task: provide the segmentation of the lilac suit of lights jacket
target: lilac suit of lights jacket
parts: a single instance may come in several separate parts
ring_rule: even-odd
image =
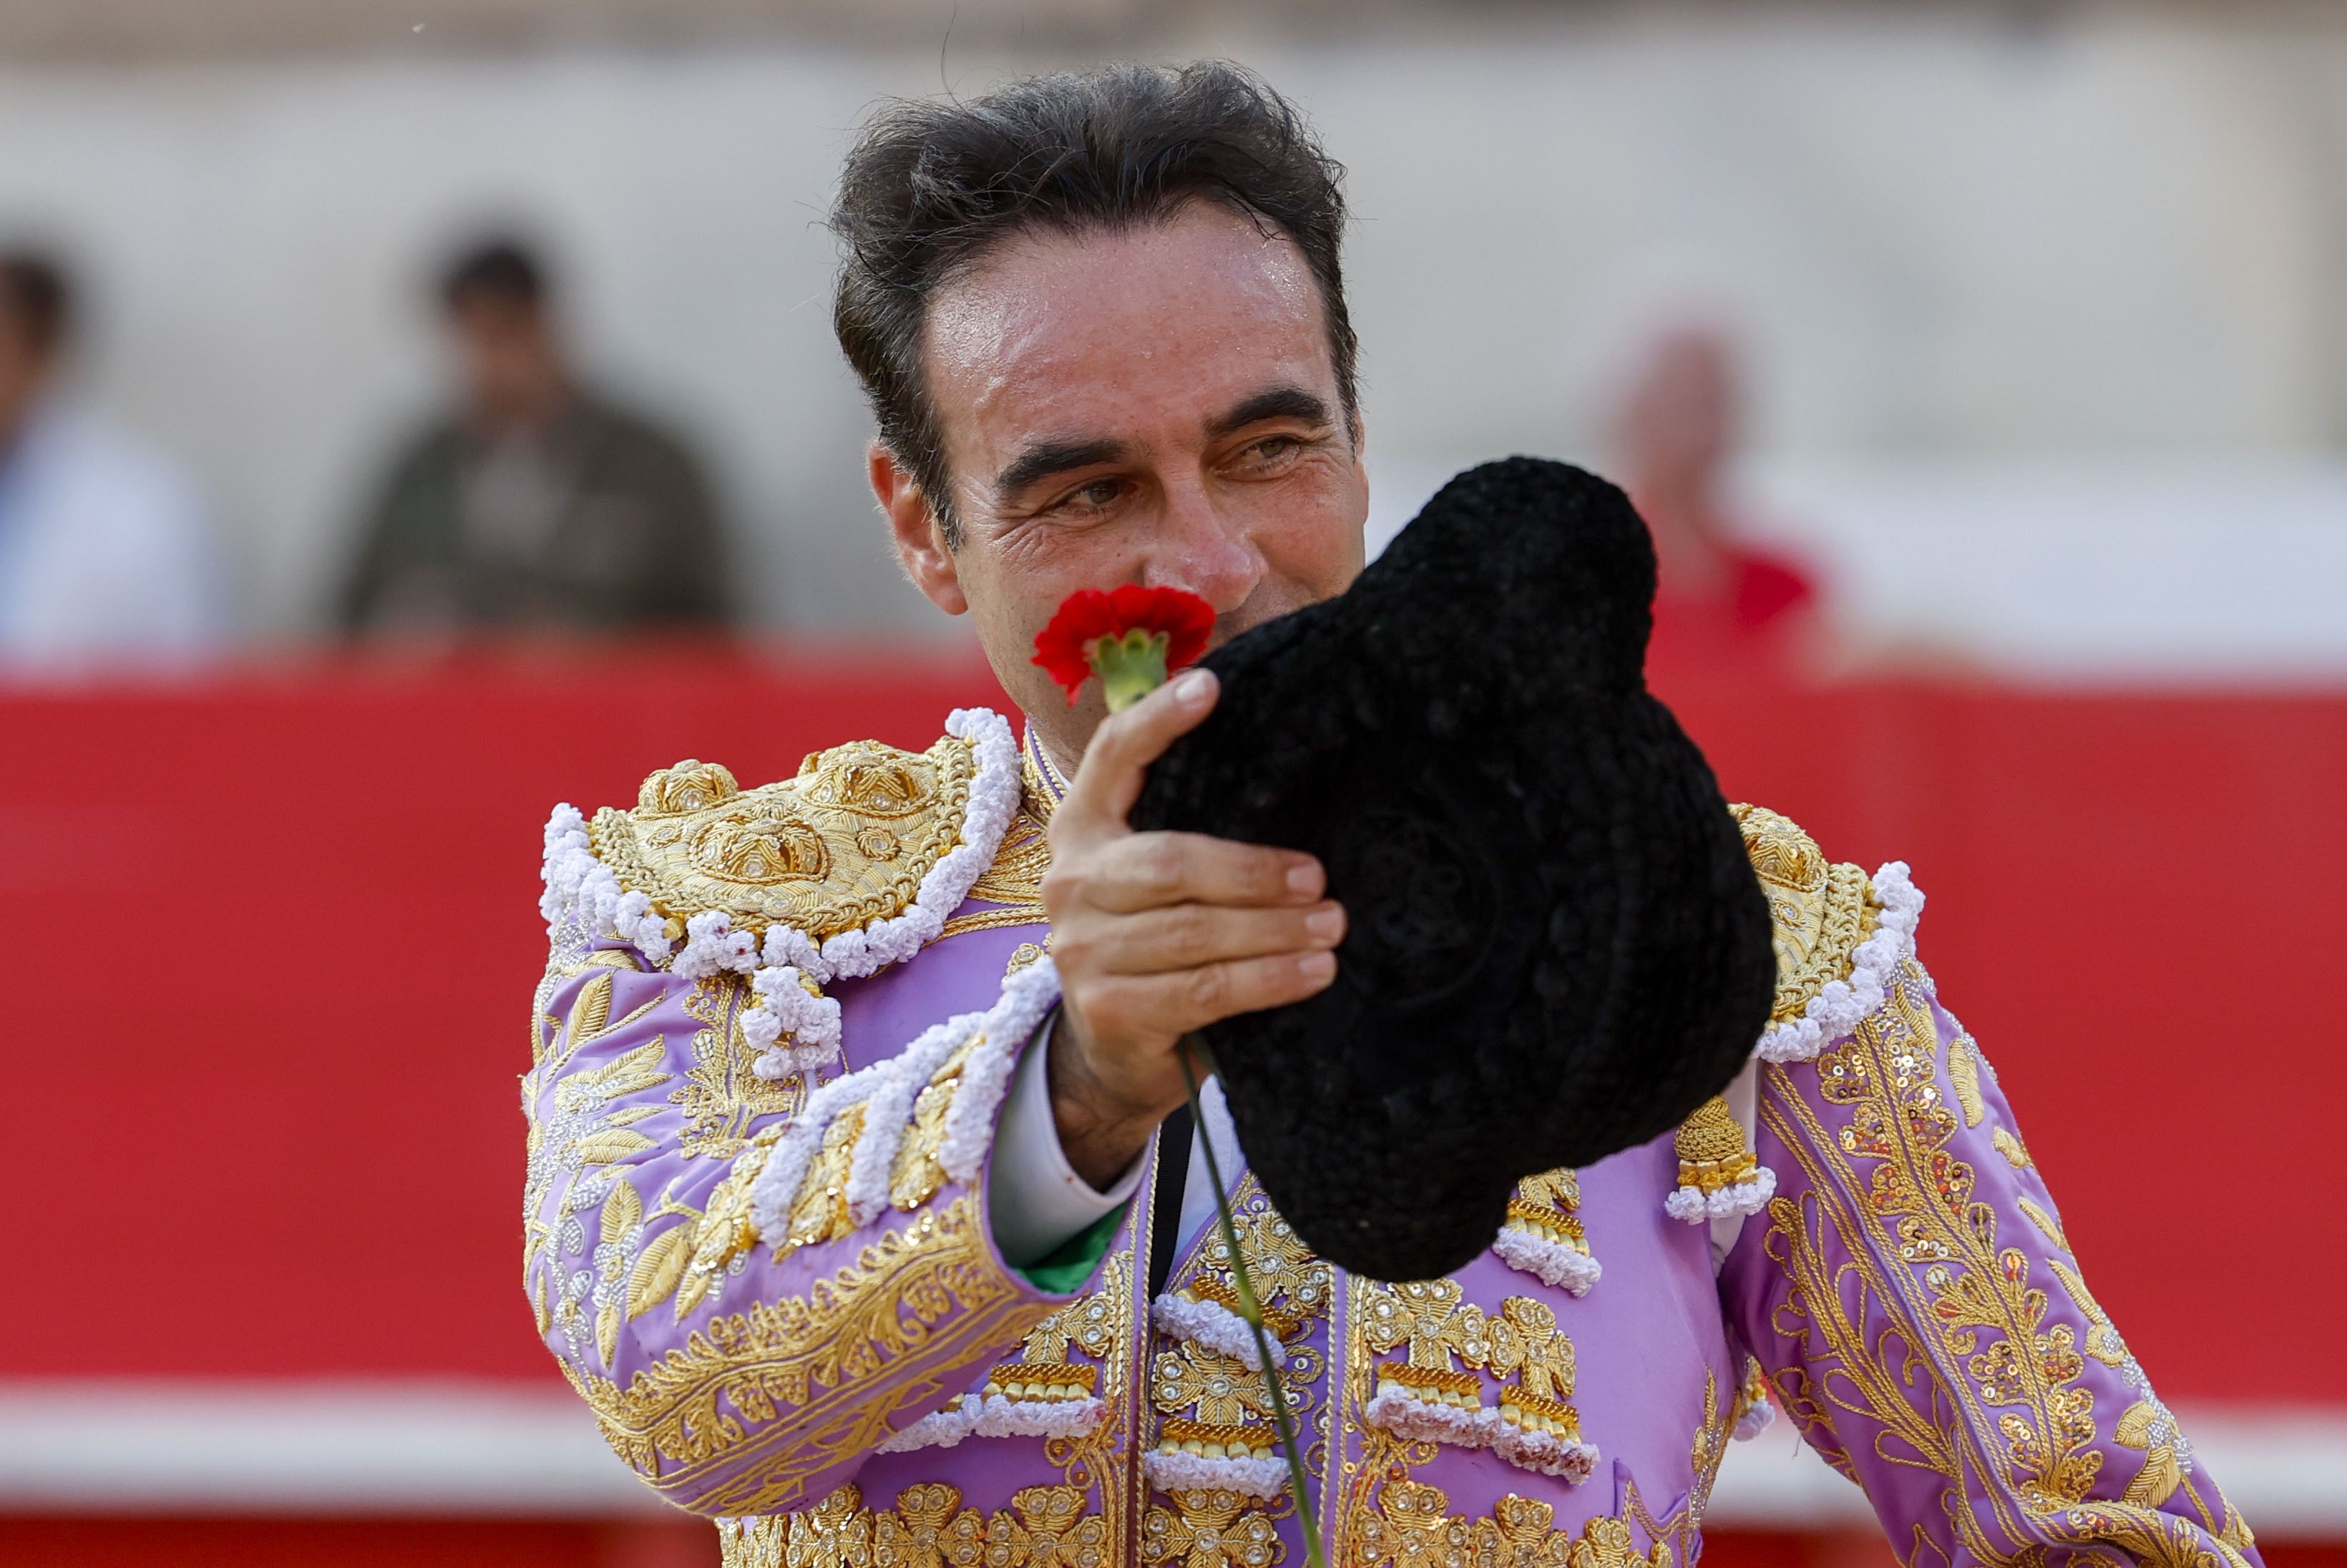
[[[552,958],[532,1011],[525,1281],[542,1334],[615,1450],[671,1502],[718,1520],[728,1563],[812,1568],[1221,1568],[1303,1563],[1300,1526],[1221,1242],[1209,1227],[1149,1299],[1152,1182],[1068,1268],[1011,1269],[995,1248],[985,1204],[994,1125],[1017,1060],[1057,997],[1036,891],[1057,777],[990,712],[967,710],[926,754],[862,743],[812,756],[795,779],[743,791],[723,768],[689,762],[651,776],[633,811],[556,812],[545,864]],[[1774,1018],[1746,1075],[1670,1138],[1524,1182],[1491,1250],[1450,1278],[1398,1285],[1349,1276],[1309,1254],[1243,1172],[1233,1176],[1242,1246],[1276,1338],[1331,1561],[1355,1568],[1678,1568],[1696,1557],[1704,1507],[1726,1444],[1782,1407],[1808,1443],[1864,1490],[1905,1563],[2035,1563],[2079,1554],[2236,1568],[2257,1562],[2250,1538],[2093,1298],[1984,1056],[1939,1002],[1913,949],[1920,900],[1903,871],[1831,865],[1791,822],[1737,809],[1776,920],[1780,980]]]

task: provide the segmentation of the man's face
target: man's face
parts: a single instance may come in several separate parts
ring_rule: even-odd
[[[1036,233],[1012,240],[932,298],[925,341],[928,383],[938,408],[962,543],[946,551],[907,476],[881,448],[873,453],[873,479],[914,580],[948,613],[969,612],[998,679],[1040,726],[1055,757],[1072,762],[1102,714],[1095,683],[1074,709],[1031,657],[1034,638],[1070,592],[1130,583],[1189,589],[1216,610],[1216,644],[1286,612],[1342,592],[1361,568],[1368,486],[1358,443],[1348,430],[1316,283],[1295,245],[1221,208],[1201,202],[1160,223],[1120,232]]]
[[[562,361],[546,310],[540,305],[482,291],[461,295],[448,310],[447,321],[473,415],[494,431],[540,421],[559,401],[565,378]]]

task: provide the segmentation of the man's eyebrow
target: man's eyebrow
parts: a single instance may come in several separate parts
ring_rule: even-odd
[[[1298,385],[1286,384],[1266,389],[1252,395],[1206,426],[1209,439],[1221,439],[1256,423],[1277,419],[1290,419],[1315,424],[1332,424],[1334,417],[1327,404],[1319,396]]]
[[[1034,484],[1051,475],[1097,464],[1119,461],[1129,454],[1125,443],[1112,439],[1102,438],[1091,440],[1045,441],[1030,445],[999,473],[995,481],[996,494],[1006,500],[1015,497]]]

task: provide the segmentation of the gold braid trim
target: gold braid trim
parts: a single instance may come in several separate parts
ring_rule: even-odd
[[[1772,1023],[1786,1023],[1799,1020],[1827,983],[1850,976],[1853,951],[1873,934],[1879,911],[1867,875],[1855,864],[1828,862],[1814,840],[1788,819],[1758,806],[1738,803],[1728,808],[1742,833],[1748,856],[1770,909],[1779,977],[1771,1013]]]

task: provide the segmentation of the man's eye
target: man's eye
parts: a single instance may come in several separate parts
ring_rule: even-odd
[[[1258,462],[1270,463],[1285,458],[1298,447],[1298,442],[1292,436],[1280,435],[1266,438],[1255,443],[1250,450],[1250,455]]]
[[[1064,497],[1059,505],[1081,508],[1100,509],[1112,505],[1122,494],[1122,482],[1112,478],[1103,478],[1080,487]]]

